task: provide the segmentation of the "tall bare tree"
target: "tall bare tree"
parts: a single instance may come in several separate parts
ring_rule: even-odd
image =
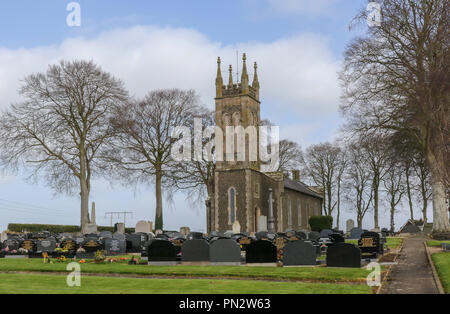
[[[114,165],[117,172],[126,183],[153,183],[155,187],[156,206],[155,223],[155,229],[163,229],[162,186],[170,188],[170,182],[169,178],[176,163],[171,156],[172,145],[179,140],[172,136],[175,129],[183,126],[188,127],[193,123],[193,117],[199,108],[198,97],[194,91],[184,91],[175,89],[152,91],[142,99],[120,107],[116,112],[111,124],[117,131],[117,135],[105,157]]]
[[[305,172],[307,176],[309,176],[316,185],[324,187],[325,194],[324,205],[324,214],[331,216],[334,209],[337,203],[334,199],[333,195],[337,177],[339,173],[340,157],[341,151],[339,147],[330,143],[322,143],[324,144],[313,145],[307,149],[304,156],[305,163]]]
[[[114,107],[127,102],[128,94],[121,81],[114,78],[92,62],[80,61],[63,61],[58,64],[49,66],[46,73],[33,74],[25,78],[19,93],[26,99],[22,103],[14,105],[0,116],[0,162],[3,167],[17,169],[22,166],[28,166],[33,169],[31,177],[37,178],[42,172],[49,186],[57,192],[73,193],[78,190],[81,200],[81,227],[83,232],[87,231],[86,226],[89,222],[89,196],[91,189],[91,179],[99,170],[99,155],[114,133],[108,123]]]
[[[427,164],[423,156],[420,154],[416,155],[414,164],[413,168],[416,179],[416,183],[413,186],[417,194],[417,198],[422,204],[422,216],[425,224],[428,220],[427,215],[428,203],[432,196],[432,193],[430,185],[430,172]]]
[[[421,148],[430,169],[433,194],[433,214],[434,218],[433,231],[435,236],[449,237],[450,228],[447,204],[450,167],[450,108],[448,104],[450,95],[450,72],[449,68],[450,60],[448,28],[450,30],[449,17],[450,4],[448,0],[380,0],[383,17],[380,27],[368,27],[366,34],[355,39],[348,47],[346,51],[343,69],[340,76],[344,93],[342,108],[349,120],[349,124],[356,131],[368,133],[376,131],[391,134],[402,132],[408,135]],[[369,13],[363,9],[356,19],[365,22]]]
[[[370,165],[367,159],[364,155],[363,151],[359,145],[359,144],[350,144],[348,149],[349,163],[345,178],[345,191],[346,189],[345,198],[350,205],[351,209],[356,211],[358,227],[362,228],[363,219],[370,208],[373,198],[373,190],[371,184],[371,174]]]
[[[392,160],[385,175],[382,180],[388,197],[390,212],[390,231],[394,233],[395,227],[395,214],[397,211],[397,207],[401,201],[405,191],[403,171],[397,160]]]

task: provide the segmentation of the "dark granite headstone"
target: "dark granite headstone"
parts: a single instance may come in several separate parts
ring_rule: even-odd
[[[99,237],[102,238],[112,238],[112,233],[109,231],[103,231],[99,233]]]
[[[231,239],[218,239],[210,244],[210,259],[211,263],[235,264],[239,264],[241,259],[241,254],[240,245],[235,241]]]
[[[140,235],[138,234],[126,234],[127,250],[127,252],[136,253],[140,253],[142,250],[142,239]]]
[[[421,232],[420,228],[417,226],[413,224],[408,224],[402,229],[402,233],[410,233],[412,234]]]
[[[364,233],[363,229],[359,228],[360,227],[355,227],[350,230],[350,239],[360,239],[361,235]]]
[[[324,229],[322,230],[321,230],[320,234],[320,238],[328,238],[331,233],[332,235],[333,231],[329,229]]]
[[[199,232],[191,232],[187,237],[188,240],[197,240],[204,239],[204,237],[203,233]]]
[[[56,247],[56,242],[55,240],[51,238],[46,238],[48,239],[41,240],[37,242],[37,252],[40,253],[45,252],[49,253],[53,253],[55,251]]]
[[[296,237],[300,240],[306,240],[308,235],[307,234],[305,231],[297,231],[295,234]]]
[[[27,250],[29,253],[33,253],[36,252],[36,241],[34,240],[29,239],[22,241],[22,243],[20,244],[20,248]]]
[[[113,238],[115,239],[122,240],[126,241],[126,236],[125,234],[116,232],[116,233],[113,234]]]
[[[74,239],[68,238],[66,238],[61,242],[60,247],[61,248],[70,252],[76,252],[79,246]]]
[[[320,237],[320,233],[319,233],[315,231],[312,231],[308,233],[308,238],[309,240],[313,240],[317,241]]]
[[[339,233],[334,233],[329,235],[330,240],[334,243],[341,243],[345,242],[345,238]]]
[[[257,232],[255,235],[257,240],[268,240],[268,232],[264,231],[260,231],[261,232]]]
[[[172,242],[164,240],[153,240],[148,247],[148,262],[176,262],[176,253],[174,244]]]
[[[272,242],[265,240],[258,240],[253,242],[247,246],[246,251],[246,263],[277,263],[277,251],[276,247]]]
[[[20,246],[20,241],[18,239],[12,238],[10,238],[4,241],[4,248],[8,247],[9,251],[18,250],[18,249]]]
[[[316,249],[312,244],[301,241],[293,241],[286,244],[283,251],[283,266],[291,266],[312,265],[316,265],[316,256],[317,258]]]
[[[125,240],[121,240],[109,238],[105,239],[105,249],[107,253],[107,255],[118,255],[125,254],[126,252],[126,242]]]
[[[206,262],[210,260],[209,245],[207,241],[202,239],[197,239],[193,240],[187,240],[183,245],[181,250],[182,254],[182,261],[187,262]]]
[[[328,247],[327,252],[326,261],[327,267],[342,267],[361,268],[361,250],[353,244],[345,243],[337,243]]]
[[[86,253],[95,253],[100,250],[102,250],[102,247],[99,241],[93,238],[88,238],[83,242],[82,247]]]

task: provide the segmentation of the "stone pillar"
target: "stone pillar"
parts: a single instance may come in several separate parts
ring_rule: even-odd
[[[95,206],[95,202],[92,202],[91,215],[90,223],[96,225],[96,215]]]
[[[268,199],[269,204],[268,223],[268,232],[275,233],[275,223],[273,213],[273,200],[272,195],[273,191],[272,188],[269,188],[269,201]]]

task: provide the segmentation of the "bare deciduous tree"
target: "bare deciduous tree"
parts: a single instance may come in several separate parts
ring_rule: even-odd
[[[50,65],[46,73],[33,74],[25,78],[20,94],[25,98],[24,102],[14,105],[7,111],[3,113],[0,119],[0,161],[3,167],[17,169],[21,166],[30,166],[33,170],[31,177],[37,178],[42,171],[48,184],[57,192],[72,193],[79,190],[81,201],[81,230],[86,233],[86,226],[89,222],[89,196],[91,189],[91,178],[99,171],[99,154],[113,135],[109,122],[113,108],[126,102],[128,95],[121,81],[114,78],[92,62],[80,61],[61,62],[57,65]]]
[[[395,214],[398,206],[405,192],[404,182],[402,173],[403,171],[397,160],[392,160],[385,175],[382,180],[388,197],[390,212],[390,231],[394,233],[395,225]]]
[[[154,183],[156,200],[155,229],[163,229],[162,186],[170,188],[170,176],[176,163],[171,156],[172,145],[179,139],[171,136],[176,128],[184,126],[189,127],[192,123],[194,114],[199,111],[198,97],[194,91],[184,91],[176,89],[169,90],[157,90],[151,92],[141,100],[130,103],[118,109],[112,122],[112,126],[117,130],[117,135],[109,151],[104,157],[114,164],[117,173],[128,183]]]
[[[344,93],[342,108],[349,120],[349,124],[355,131],[368,133],[373,132],[384,132],[390,134],[402,132],[418,145],[422,151],[430,169],[433,194],[433,211],[434,215],[433,233],[445,237],[450,233],[448,210],[446,203],[448,196],[450,173],[450,107],[448,103],[450,94],[449,71],[450,58],[448,30],[450,26],[449,12],[450,8],[449,0],[380,0],[383,16],[383,21],[380,26],[368,28],[366,35],[355,38],[346,51],[343,70],[340,76]],[[357,17],[365,23],[368,12],[364,10]]]

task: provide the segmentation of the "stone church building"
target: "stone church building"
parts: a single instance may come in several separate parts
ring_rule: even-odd
[[[211,182],[211,188],[214,192],[214,198],[206,200],[207,210],[207,232],[213,231],[224,232],[230,230],[237,232],[256,232],[260,231],[281,232],[288,230],[309,229],[309,217],[316,215],[321,215],[323,197],[300,181],[300,172],[293,169],[291,177],[282,172],[262,172],[260,167],[259,154],[256,162],[249,158],[249,144],[246,140],[245,147],[245,158],[241,161],[225,161],[217,161],[214,178]],[[216,125],[223,130],[228,126],[242,126],[244,129],[252,125],[258,127],[260,123],[260,99],[259,95],[260,87],[255,62],[253,81],[250,85],[246,62],[246,57],[244,53],[241,81],[234,84],[231,64],[229,70],[229,77],[228,84],[224,84],[221,72],[221,62],[219,57],[216,82],[215,115]],[[257,145],[259,151],[259,132],[258,130]]]

